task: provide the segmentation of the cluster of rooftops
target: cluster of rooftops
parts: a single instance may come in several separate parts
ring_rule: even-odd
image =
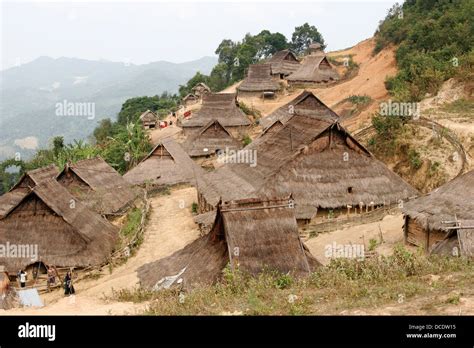
[[[235,93],[212,93],[199,88],[202,108],[181,124],[186,140],[181,144],[171,137],[162,139],[140,163],[122,176],[99,157],[66,164],[62,171],[53,165],[27,172],[11,190],[0,197],[0,242],[39,244],[41,262],[60,266],[83,267],[103,263],[114,249],[118,236],[118,229],[110,220],[133,206],[140,190],[189,183],[197,188],[198,215],[195,220],[206,231],[205,235],[168,257],[143,266],[138,271],[142,284],[153,289],[172,286],[181,278],[187,286],[199,282],[214,282],[226,264],[254,273],[268,266],[283,272],[307,273],[319,265],[299,237],[298,224],[310,222],[322,214],[335,210],[345,211],[403,203],[406,220],[404,232],[407,241],[430,249],[437,241],[451,246],[455,237],[464,254],[472,256],[474,241],[469,225],[474,225],[474,175],[472,171],[461,176],[429,195],[416,199],[418,192],[376,158],[341,125],[339,116],[310,91],[304,91],[291,101],[260,120],[263,132],[244,148],[238,136],[253,124],[241,110]],[[243,89],[267,77],[267,73],[299,78],[303,68],[289,50],[274,55],[267,63],[251,67]],[[255,154],[254,164],[236,161],[225,163],[211,171],[204,170],[193,158],[213,156],[224,151]],[[12,271],[27,266],[27,260],[0,257],[0,264]],[[325,57],[316,51],[306,59],[324,61]],[[454,224],[442,224],[442,220],[451,220],[456,216]],[[420,225],[423,233],[415,232]]]

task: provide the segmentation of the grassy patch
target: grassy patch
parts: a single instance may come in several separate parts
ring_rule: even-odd
[[[348,101],[356,105],[365,105],[369,104],[372,100],[373,99],[369,96],[367,95],[352,95],[344,99],[344,101]]]
[[[121,235],[124,237],[129,237],[131,236],[138,230],[142,216],[142,212],[141,209],[137,208],[132,208],[127,215],[125,222],[121,230]]]
[[[239,108],[247,115],[253,116],[256,120],[261,118],[262,116],[260,111],[259,110],[249,106],[243,102],[239,102]]]
[[[171,289],[153,293],[139,288],[131,291],[122,289],[114,294],[115,300],[137,302],[150,301],[146,314],[155,315],[214,315],[227,314],[250,315],[286,315],[337,314],[344,310],[359,308],[369,310],[385,304],[401,305],[414,297],[443,292],[451,293],[454,286],[468,286],[474,279],[474,263],[466,258],[426,257],[422,252],[410,252],[402,246],[397,246],[392,256],[368,259],[361,261],[342,259],[334,259],[328,266],[320,267],[307,278],[297,278],[290,275],[266,271],[255,278],[239,271],[232,271],[227,267],[223,272],[219,282],[211,286],[199,286],[188,292],[182,292],[178,289]],[[434,274],[441,275],[435,284],[430,284],[427,279]],[[455,296],[449,303],[456,303]]]
[[[474,100],[459,99],[451,103],[443,105],[444,106],[440,109],[443,111],[451,113],[464,114],[471,116],[474,115]]]
[[[245,146],[249,145],[252,141],[252,140],[248,134],[247,134],[243,137],[242,142],[244,146]]]

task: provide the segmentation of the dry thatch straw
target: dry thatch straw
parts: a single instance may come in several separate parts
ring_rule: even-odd
[[[93,210],[101,214],[106,215],[113,214],[122,211],[136,198],[137,194],[131,187],[129,183],[123,179],[121,175],[101,158],[97,157],[95,158],[82,160],[72,164],[67,164],[61,173],[58,175],[57,180],[71,192],[73,196],[80,200]]]
[[[273,92],[280,90],[280,86],[278,82],[272,78],[272,64],[251,64],[249,68],[247,76],[239,86],[237,89],[240,92],[264,92],[268,91]]]
[[[162,140],[162,142],[156,145],[150,153],[135,167],[126,173],[123,177],[126,181],[134,185],[150,184],[154,186],[163,186],[174,185],[184,183],[188,183],[195,184],[195,176],[204,174],[202,168],[196,165],[188,155],[182,148],[173,138],[169,137]]]
[[[299,69],[288,77],[287,80],[291,83],[324,83],[340,79],[337,72],[331,65],[327,59],[324,55],[308,55],[303,61]]]
[[[194,114],[190,119],[183,121],[182,126],[183,130],[188,130],[190,128],[198,129],[206,125],[213,120],[217,120],[225,127],[241,127],[250,125],[250,122],[242,110],[238,107],[235,93],[209,93],[203,96],[203,103],[201,109]]]
[[[42,262],[47,265],[52,265],[60,267],[84,267],[103,263],[112,251],[118,236],[118,229],[101,216],[90,210],[83,204],[75,199],[63,186],[52,178],[38,185],[28,193],[24,197],[0,222],[0,245],[38,245],[38,260],[32,260],[31,256],[26,258],[16,257],[0,257],[0,265],[4,265],[7,271],[14,272],[36,262]]]
[[[291,50],[285,50],[279,51],[272,55],[272,57],[267,61],[271,66],[271,75],[277,75],[283,78],[293,73],[299,69],[300,63],[295,54]]]
[[[329,120],[327,121],[335,121],[339,119],[339,116],[326,105],[310,91],[304,91],[294,99],[276,110],[264,118],[260,119],[260,123],[263,128],[268,128],[278,120],[284,124],[296,113]]]
[[[33,170],[27,171],[19,180],[10,190],[10,191],[0,196],[0,219],[4,217],[12,208],[16,206],[31,189],[42,182],[46,180],[55,178],[59,173],[58,168],[53,164],[47,166]]]
[[[285,273],[290,272],[296,275],[307,275],[319,264],[309,253],[300,239],[293,209],[289,206],[289,198],[264,200],[256,199],[249,199],[219,204],[215,221],[213,227],[209,233],[190,244],[183,249],[163,259],[143,266],[138,269],[138,275],[143,286],[156,290],[168,280],[167,286],[175,285],[181,283],[186,288],[191,287],[196,284],[209,284],[215,282],[219,277],[224,266],[229,262],[232,270],[238,269],[246,273],[257,274],[265,270]]]
[[[226,201],[256,196],[261,197],[279,197],[292,194],[297,202],[296,211],[297,219],[307,220],[313,218],[319,208],[332,209],[341,208],[346,209],[347,205],[355,206],[362,202],[364,206],[394,203],[416,195],[417,191],[390,170],[359,143],[336,121],[329,117],[333,113],[326,110],[326,105],[316,106],[311,113],[306,109],[295,108],[293,115],[281,129],[261,141],[250,144],[242,150],[253,150],[257,152],[257,165],[253,167],[243,163],[227,164],[215,171],[199,178],[199,195],[200,211],[204,212],[215,206],[221,198]],[[318,101],[311,97],[311,103]]]
[[[184,147],[189,155],[189,156],[194,157],[213,155],[220,151],[225,151],[226,149],[233,150],[239,150],[243,145],[236,139],[232,135],[217,119],[215,120],[211,120],[207,125],[203,126],[197,134],[192,136],[188,137],[184,145]]]
[[[54,178],[59,174],[59,171],[55,164],[50,164],[50,165],[36,169],[28,171],[24,174],[22,176],[19,180],[9,191],[13,191],[19,189],[27,189],[27,191],[37,185],[46,180]]]

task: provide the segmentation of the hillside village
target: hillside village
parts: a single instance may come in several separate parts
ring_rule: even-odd
[[[455,106],[465,100],[472,102],[472,82],[446,81],[436,95],[427,95],[419,104],[418,114],[410,110],[401,151],[393,156],[382,150],[372,118],[390,98],[384,81],[397,73],[395,46],[387,46],[374,55],[375,39],[369,38],[348,49],[326,53],[320,43],[312,43],[302,55],[287,49],[248,67],[244,79],[219,92],[200,82],[180,100],[180,108],[161,118],[152,110],[143,110],[138,121],[151,140],[152,150],[123,175],[99,156],[68,163],[62,168],[52,165],[26,172],[10,190],[0,197],[0,244],[37,245],[38,254],[22,258],[0,255],[0,293],[5,295],[0,302],[1,314],[310,314],[474,314],[473,272],[474,242],[474,131],[471,112],[458,111]],[[265,292],[246,276],[266,282],[278,281],[276,299],[260,298],[252,302],[246,290],[237,290],[232,301],[219,286],[246,284],[258,294]],[[27,272],[26,289],[38,291],[43,305],[38,308],[23,308],[13,294],[18,285],[17,271]],[[62,278],[72,270],[76,295],[64,298]],[[341,268],[353,288],[365,288],[365,295],[350,292],[339,277]],[[425,158],[415,165],[411,149],[416,148]],[[274,301],[278,303],[269,309],[263,306]],[[239,303],[239,295],[249,302]],[[378,273],[368,280],[374,268]],[[346,276],[352,270],[359,276]]]

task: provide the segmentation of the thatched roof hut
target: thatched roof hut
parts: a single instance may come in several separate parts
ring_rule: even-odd
[[[346,209],[348,205],[357,206],[362,202],[364,206],[370,205],[375,206],[393,203],[417,195],[417,191],[390,170],[359,143],[336,121],[327,116],[327,112],[322,108],[322,117],[318,117],[318,113],[299,112],[296,108],[295,113],[280,130],[265,139],[250,144],[240,151],[255,151],[258,155],[257,165],[252,167],[244,163],[227,164],[213,172],[200,177],[198,197],[201,213],[213,208],[221,198],[226,201],[245,198],[255,195],[266,197],[279,197],[293,194],[296,202],[296,217],[300,220],[311,220],[320,209]]]
[[[293,52],[287,49],[287,50],[278,51],[267,61],[271,66],[271,74],[279,76],[281,78],[285,77],[297,71],[300,66],[300,62],[296,56]]]
[[[195,104],[199,102],[200,98],[193,94],[187,94],[184,98],[183,96],[182,103],[183,105],[187,106]]]
[[[151,110],[147,110],[140,115],[139,119],[145,129],[154,128],[156,127],[156,124],[158,120],[158,116],[152,111]]]
[[[129,183],[123,179],[119,173],[100,157],[82,160],[72,164],[67,164],[61,173],[58,175],[57,180],[71,192],[73,196],[85,203],[88,207],[97,212],[104,215],[108,215],[121,212],[136,198],[136,193],[131,187]]]
[[[194,162],[177,142],[173,138],[169,137],[162,140],[162,142],[156,145],[152,150],[138,165],[127,172],[123,177],[128,182],[134,185],[140,185],[148,183],[154,186],[174,185],[184,183],[195,183],[195,175],[202,175],[202,169],[194,163]]]
[[[22,189],[28,190],[46,180],[54,178],[59,174],[59,170],[56,165],[50,163],[50,165],[32,170],[28,171],[24,174],[22,176],[19,180],[10,190],[11,191]]]
[[[242,92],[260,93],[267,92],[277,92],[280,88],[279,82],[272,78],[272,64],[253,64],[249,66],[247,76],[243,81],[237,88],[239,94]]]
[[[322,46],[320,43],[316,42],[309,45],[307,51],[309,54],[316,55],[324,55],[324,51]]]
[[[315,95],[311,92],[306,90],[286,104],[282,106],[267,116],[260,119],[260,123],[264,129],[269,127],[278,120],[285,124],[295,113],[312,116],[322,119],[326,119],[330,121],[334,121],[339,120],[339,116],[325,104]]]
[[[0,196],[0,219],[4,217],[7,212],[12,208],[17,205],[30,190],[37,185],[47,180],[56,178],[59,173],[58,168],[53,164],[40,168],[28,171],[24,174],[22,176],[19,180],[10,190],[10,191]]]
[[[210,93],[211,91],[210,87],[205,84],[204,82],[200,82],[193,87],[192,90],[193,93],[196,97],[201,98],[206,94]]]
[[[214,120],[218,120],[220,124],[228,129],[245,127],[250,125],[250,122],[242,110],[238,106],[235,93],[208,93],[203,98],[203,103],[201,109],[194,114],[190,119],[183,121],[182,126],[183,130],[196,133],[200,130],[201,127],[205,126],[210,122]]]
[[[29,246],[37,245],[38,260],[32,260],[32,252],[21,255],[26,257],[14,257],[7,255],[0,257],[0,265],[4,265],[7,271],[15,272],[39,261],[47,265],[52,265],[60,267],[84,267],[103,263],[112,251],[118,236],[118,229],[101,216],[90,210],[54,179],[50,179],[36,186],[14,207],[10,209],[4,218],[0,220],[0,244],[4,245]]]
[[[337,80],[340,78],[337,72],[331,65],[328,60],[326,56],[322,55],[308,55],[303,61],[299,69],[292,74],[287,78],[290,84],[303,84],[307,83],[311,84],[316,83],[325,83]]]
[[[405,216],[405,238],[406,242],[423,247],[429,251],[436,243],[445,239],[447,235],[455,226],[451,223],[445,223],[457,220],[474,220],[474,169],[458,177],[436,189],[432,192],[409,202],[405,203],[402,210]]]
[[[184,147],[189,156],[194,157],[207,156],[216,154],[221,151],[236,150],[242,148],[242,144],[236,139],[232,135],[218,120],[211,120],[207,125],[203,126],[197,134],[188,138],[185,143]]]
[[[168,287],[180,283],[187,288],[198,283],[205,284],[213,283],[220,277],[222,270],[228,262],[233,270],[237,269],[254,275],[266,270],[270,271],[274,270],[284,273],[291,272],[297,275],[307,275],[319,264],[306,249],[301,240],[299,235],[295,217],[288,198],[267,200],[249,199],[224,203],[217,206],[217,214],[213,227],[209,233],[188,245],[183,249],[161,260],[145,265],[138,269],[138,275],[143,286],[156,290],[162,287]]]

